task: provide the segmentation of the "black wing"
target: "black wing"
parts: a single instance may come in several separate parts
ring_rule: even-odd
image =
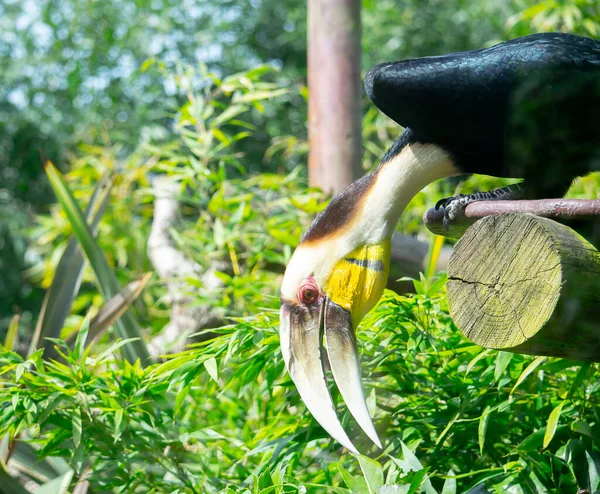
[[[489,48],[440,56],[428,57],[378,65],[369,71],[365,78],[365,88],[373,103],[382,111],[402,126],[411,128],[419,136],[458,152],[486,156],[503,154],[510,100],[517,86],[532,78],[543,84],[552,85],[555,74],[600,72],[600,41],[563,33],[543,33],[516,39]]]

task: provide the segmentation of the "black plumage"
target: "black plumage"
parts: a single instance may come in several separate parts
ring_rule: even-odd
[[[486,49],[380,64],[369,71],[365,79],[366,92],[377,107],[402,126],[411,129],[414,140],[429,142],[442,146],[454,155],[458,164],[465,172],[531,179],[545,174],[530,191],[530,196],[554,196],[565,191],[574,176],[600,168],[600,41],[563,33],[543,33],[516,39]]]

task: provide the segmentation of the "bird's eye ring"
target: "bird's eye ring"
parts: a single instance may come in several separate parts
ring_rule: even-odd
[[[319,298],[320,292],[318,288],[314,283],[308,283],[300,288],[299,293],[299,301],[305,305],[314,303]]]

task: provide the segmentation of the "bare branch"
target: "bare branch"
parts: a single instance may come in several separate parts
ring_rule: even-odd
[[[431,208],[425,214],[423,219],[428,229],[435,234],[453,238],[460,238],[467,228],[481,218],[489,216],[495,216],[506,213],[529,213],[537,216],[562,220],[589,219],[600,217],[600,200],[566,199],[543,199],[539,200],[489,201],[472,202],[465,209],[464,215],[451,222],[448,231],[443,227],[444,208],[437,210]]]

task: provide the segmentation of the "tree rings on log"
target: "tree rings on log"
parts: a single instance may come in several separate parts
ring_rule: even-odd
[[[510,214],[482,218],[469,228],[456,246],[448,266],[447,298],[451,316],[462,333],[475,343],[484,347],[509,350],[513,352],[600,361],[600,253],[581,236],[569,228],[554,221],[529,214]]]

